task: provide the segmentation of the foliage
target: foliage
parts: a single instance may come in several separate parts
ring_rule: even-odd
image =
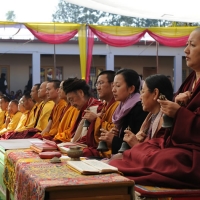
[[[57,11],[52,15],[54,23],[55,22],[59,22],[80,23],[86,23],[96,25],[104,25],[123,26],[144,27],[159,27],[174,26],[174,25],[178,26],[193,25],[193,26],[198,24],[188,24],[181,22],[172,22],[164,20],[150,19],[139,18],[135,17],[131,17],[123,16],[115,14],[108,13],[79,6],[69,3],[64,0],[60,0]]]
[[[16,17],[15,13],[13,12],[15,11],[8,11],[6,14],[6,20],[9,21],[14,21]]]

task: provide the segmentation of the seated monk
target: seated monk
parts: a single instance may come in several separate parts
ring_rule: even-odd
[[[66,102],[65,108],[63,109],[61,114],[59,118],[59,122],[60,122],[57,130],[57,134],[54,136],[53,140],[58,143],[63,142],[70,142],[71,138],[71,133],[74,127],[76,121],[79,114],[79,110],[78,110],[69,103],[67,101],[66,95],[63,89],[63,82],[64,82],[63,80],[60,84],[59,94],[60,98],[65,100]]]
[[[88,145],[86,140],[86,136],[88,131],[91,127],[93,129],[96,117],[96,113],[100,112],[102,108],[102,103],[96,99],[92,97],[91,97],[89,84],[87,84],[85,80],[76,78],[70,78],[63,82],[63,88],[66,94],[68,102],[80,111],[75,124],[69,136],[70,137],[72,137],[71,142],[77,142],[82,143]],[[91,111],[87,118],[88,122],[87,120],[83,118],[86,113],[86,110],[90,110]]]
[[[172,127],[166,130],[164,137],[156,138],[134,145],[131,149],[124,152],[122,159],[111,160],[109,164],[116,167],[126,176],[134,180],[136,184],[156,186],[158,187],[183,188],[200,188],[200,172],[199,168],[200,152],[200,139],[199,135],[200,129],[200,73],[199,75],[200,67],[200,61],[199,57],[200,53],[200,28],[196,28],[189,36],[185,50],[185,54],[187,66],[193,70],[183,83],[174,98],[175,102],[167,100],[157,100],[160,104],[162,113],[174,119]]]
[[[48,99],[53,101],[55,104],[50,117],[46,128],[40,133],[41,137],[51,140],[52,140],[57,133],[58,128],[60,121],[60,117],[66,105],[66,101],[64,99],[60,98],[59,93],[60,81],[58,80],[52,80],[47,83],[46,91],[47,97]]]
[[[89,129],[86,138],[88,146],[88,148],[84,148],[83,151],[83,155],[87,157],[93,157],[91,156],[100,157],[110,157],[111,153],[111,151],[105,152],[101,152],[97,151],[97,147],[99,143],[99,139],[101,131],[99,130],[102,128],[109,131],[110,129],[114,127],[114,123],[112,122],[112,118],[113,114],[119,103],[119,102],[114,99],[112,91],[113,82],[115,74],[115,72],[110,70],[105,70],[100,73],[97,78],[96,85],[98,96],[104,103],[103,102],[103,107],[100,113],[96,115],[96,120],[93,129]],[[86,112],[85,116],[83,118],[87,119],[87,115],[92,111],[84,111]]]
[[[47,82],[43,82],[40,86],[39,90],[38,91],[38,95],[39,99],[38,103],[39,103],[35,112],[34,118],[32,122],[30,123],[33,123],[33,128],[27,128],[26,130],[22,131],[13,132],[13,133],[9,135],[6,139],[18,139],[29,138],[34,137],[34,135],[42,130],[47,126],[50,115],[54,105],[54,103],[55,102],[47,100],[46,89]]]
[[[8,109],[8,117],[7,115],[6,120],[2,127],[2,129],[0,131],[0,135],[2,135],[7,132],[10,131],[11,131],[15,130],[20,120],[22,114],[18,109],[18,100],[12,100],[9,102]]]
[[[168,100],[172,100],[173,96],[173,88],[171,83],[167,76],[158,74],[154,75],[152,75],[146,78],[144,83],[143,84],[140,97],[141,99],[143,110],[149,112],[139,131],[136,135],[134,134],[129,130],[124,130],[125,134],[123,140],[131,147],[139,143],[149,140],[153,138],[158,138],[163,136],[166,128],[162,128],[163,120],[163,114],[160,108],[160,105],[157,100],[160,96],[161,94],[165,96]],[[122,154],[118,152],[118,154],[112,156],[110,160],[122,158]]]
[[[141,102],[140,97],[140,93],[141,83],[140,78],[137,72],[131,69],[122,69],[117,71],[114,79],[112,91],[114,97],[116,101],[120,101],[120,103],[113,114],[112,121],[115,125],[110,131],[101,128],[101,136],[99,139],[106,142],[108,147],[112,152],[112,154],[117,154],[122,144],[124,135],[124,130],[128,128],[135,134],[139,131],[142,124],[148,113],[149,112],[143,111]]]
[[[4,95],[2,95],[2,97],[0,99],[0,110],[1,108],[0,117],[0,123],[1,121],[0,125],[0,129],[3,128],[3,123],[4,125],[6,117],[8,114],[8,105],[10,101],[10,98],[8,96]]]
[[[2,135],[0,139],[2,140],[7,139],[16,132],[18,131],[19,132],[26,130],[29,128],[34,128],[33,124],[34,125],[33,121],[35,113],[37,109],[37,107],[35,103],[32,99],[30,95],[30,93],[25,93],[22,97],[20,101],[18,106],[21,112],[23,113],[18,124],[18,125],[14,131],[9,131]],[[37,86],[33,86],[32,90],[35,87],[39,87]],[[24,112],[21,110],[25,110]]]
[[[25,124],[27,120],[28,112],[30,111],[26,110],[26,109],[23,104],[23,102],[22,97],[19,101],[18,105],[18,109],[22,114],[16,128],[15,127],[15,131],[17,131],[21,129]]]

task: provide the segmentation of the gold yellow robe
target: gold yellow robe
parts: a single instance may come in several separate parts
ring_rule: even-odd
[[[101,117],[97,117],[94,128],[94,135],[95,141],[98,145],[99,141],[99,138],[101,133],[100,129],[102,128],[109,131],[110,130],[115,126],[112,121],[112,117],[114,112],[119,104],[119,102],[118,101],[114,101],[107,109],[106,106],[108,105],[104,104],[103,110],[102,108],[102,113]],[[111,151],[107,151],[102,153],[102,157],[110,157],[111,155]]]
[[[10,121],[8,125],[7,126],[6,128],[4,125],[4,128],[0,130],[0,135],[2,135],[7,132],[10,131],[16,130],[15,129],[17,126],[20,119],[22,115],[22,113],[18,111],[17,113],[10,117]]]
[[[29,111],[27,110],[23,113],[22,114],[18,123],[17,128],[16,126],[15,131],[19,131],[23,128],[24,128],[25,123],[26,123]]]
[[[0,111],[0,127],[4,124],[5,120],[5,110],[4,112],[1,108]]]
[[[15,130],[19,132],[21,131],[28,130],[26,129],[34,128],[36,122],[36,118],[39,110],[40,110],[40,106],[41,107],[43,102],[39,102],[41,103],[36,103],[33,107],[32,109],[27,112],[27,118],[25,122],[24,126],[22,126],[17,130]]]
[[[27,116],[27,120],[25,124],[24,128],[21,128],[21,131],[31,128],[34,128],[35,124],[35,122],[38,111],[42,105],[42,102],[38,103],[37,102],[29,112]]]
[[[60,116],[62,115],[63,110],[65,107],[67,103],[66,102],[64,99],[60,99],[60,102],[59,100],[58,104],[55,105],[52,111],[52,113],[50,119],[51,121],[52,119],[52,123],[51,128],[49,132],[43,134],[42,136],[45,137],[53,137],[57,134],[60,121],[58,120],[60,120]]]
[[[75,108],[76,107],[70,106],[67,110],[63,116],[58,128],[58,131],[54,138],[54,140],[58,140],[64,142],[69,142],[71,140],[72,136],[71,134],[73,129],[78,116],[80,111]]]
[[[39,130],[40,131],[42,131],[47,126],[48,122],[50,116],[55,103],[52,101],[48,101],[46,102],[42,102],[40,109],[38,110],[38,114],[36,115],[40,115],[35,119],[36,124],[35,128]]]

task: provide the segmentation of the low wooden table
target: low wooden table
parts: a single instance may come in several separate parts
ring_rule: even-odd
[[[121,182],[117,183],[110,183],[98,184],[94,185],[92,184],[85,186],[64,186],[48,188],[45,189],[45,200],[62,200],[66,199],[71,200],[118,200],[129,200],[133,199],[134,195],[133,188],[133,183],[129,182]]]
[[[3,181],[4,161],[4,157],[6,150],[11,149],[25,149],[30,147],[31,143],[31,141],[41,141],[38,139],[31,138],[29,139],[19,139],[1,140],[0,143],[0,200],[5,200],[6,198],[6,187]]]
[[[6,199],[9,200],[10,196],[9,195],[11,191],[14,191],[15,198],[21,200],[26,199],[33,200],[37,199],[54,200],[62,200],[66,199],[73,200],[120,200],[130,200],[134,199],[134,182],[116,173],[109,174],[89,175],[81,175],[68,168],[64,159],[61,163],[56,163],[52,164],[49,160],[40,159],[37,154],[33,153],[29,148],[25,150],[9,150],[6,152],[5,167],[5,171],[4,175],[7,179],[7,182],[4,180],[7,187],[7,194]],[[12,169],[16,170],[15,171],[14,179],[8,177],[13,177],[13,173]],[[9,176],[10,171],[12,171],[12,176]]]

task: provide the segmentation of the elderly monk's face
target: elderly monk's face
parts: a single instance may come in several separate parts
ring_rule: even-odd
[[[84,106],[87,101],[85,100],[83,91],[81,90],[79,90],[75,92],[71,92],[67,93],[67,101],[73,106],[79,110],[81,110],[83,106]]]
[[[184,51],[185,53],[186,58],[186,62],[187,66],[191,68],[195,71],[199,71],[200,69],[200,31],[193,31],[190,35],[188,40],[187,45]]]
[[[102,100],[107,100],[108,98],[108,96],[109,98],[111,93],[112,95],[112,83],[109,83],[108,81],[107,74],[102,74],[104,75],[100,75],[97,80],[96,84],[97,94],[98,92],[98,97]]]

